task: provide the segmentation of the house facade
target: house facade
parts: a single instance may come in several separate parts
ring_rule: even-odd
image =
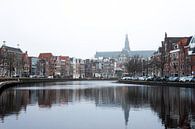
[[[165,35],[164,41],[162,41],[162,45],[164,60],[164,67],[163,72],[165,76],[179,76],[188,74],[188,72],[186,70],[187,64],[187,53],[188,47],[187,47],[189,43],[188,42],[190,37],[168,37],[166,32]],[[183,63],[185,64],[182,64]]]
[[[5,45],[4,44],[1,48],[0,53],[1,58],[0,59],[0,66],[1,76],[7,77],[22,76],[23,67],[22,64],[22,55],[23,53],[21,49],[7,46]]]
[[[38,58],[42,60],[45,60],[43,61],[42,62],[45,66],[45,76],[54,76],[55,74],[55,66],[54,62],[55,64],[55,59],[52,53],[40,53]],[[44,62],[45,61],[45,64]]]

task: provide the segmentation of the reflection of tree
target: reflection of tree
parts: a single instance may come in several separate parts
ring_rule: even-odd
[[[165,126],[165,128],[185,128],[183,127],[189,128],[190,124],[192,124],[195,119],[189,116],[195,115],[195,95],[194,97],[195,89],[185,89],[166,87],[110,87],[108,88],[101,88],[85,89],[49,90],[11,90],[3,92],[0,98],[0,116],[2,119],[6,116],[10,114],[15,114],[20,112],[23,108],[25,109],[28,104],[35,104],[38,102],[39,107],[46,107],[51,108],[53,104],[68,104],[71,102],[81,101],[85,100],[90,101],[94,101],[97,107],[121,107],[124,112],[125,122],[127,125],[129,114],[130,108],[141,108],[150,107],[153,111],[157,113],[162,122]]]

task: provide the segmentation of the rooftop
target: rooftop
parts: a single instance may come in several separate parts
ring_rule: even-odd
[[[2,45],[1,49],[5,49],[9,52],[19,53],[23,53],[21,49],[19,48],[10,47],[5,45]]]

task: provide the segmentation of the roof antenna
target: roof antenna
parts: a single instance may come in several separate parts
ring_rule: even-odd
[[[19,46],[21,45],[17,44],[17,48],[19,48]]]

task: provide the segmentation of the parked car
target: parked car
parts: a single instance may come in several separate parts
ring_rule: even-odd
[[[168,78],[168,81],[174,82],[179,81],[179,77],[174,77],[172,76]]]
[[[120,78],[123,80],[132,80],[132,78],[130,77],[125,76],[125,77]]]
[[[53,76],[49,76],[46,78],[50,79],[53,79]]]
[[[172,79],[176,82],[180,81],[179,80],[179,77],[175,77]]]
[[[136,76],[134,76],[133,78],[132,76],[132,80],[138,80],[140,78]]]
[[[186,82],[191,82],[193,80],[193,76],[187,76],[186,78]]]
[[[191,82],[195,82],[195,78],[194,76],[191,80]]]
[[[45,76],[43,75],[38,75],[37,78],[45,78]]]
[[[153,80],[156,81],[163,81],[162,78],[157,76],[158,77],[154,77]]]
[[[19,77],[19,75],[18,74],[14,74],[13,77]]]
[[[28,77],[33,78],[37,78],[37,75],[31,75]]]
[[[149,76],[145,79],[148,81],[153,81],[154,79],[154,77],[150,76]]]
[[[161,77],[161,81],[168,81],[169,77],[165,76],[163,77]]]
[[[142,81],[146,80],[146,77],[144,76],[140,77],[137,77],[139,78],[137,79]]]
[[[179,82],[186,82],[187,77],[185,76],[179,78]]]

